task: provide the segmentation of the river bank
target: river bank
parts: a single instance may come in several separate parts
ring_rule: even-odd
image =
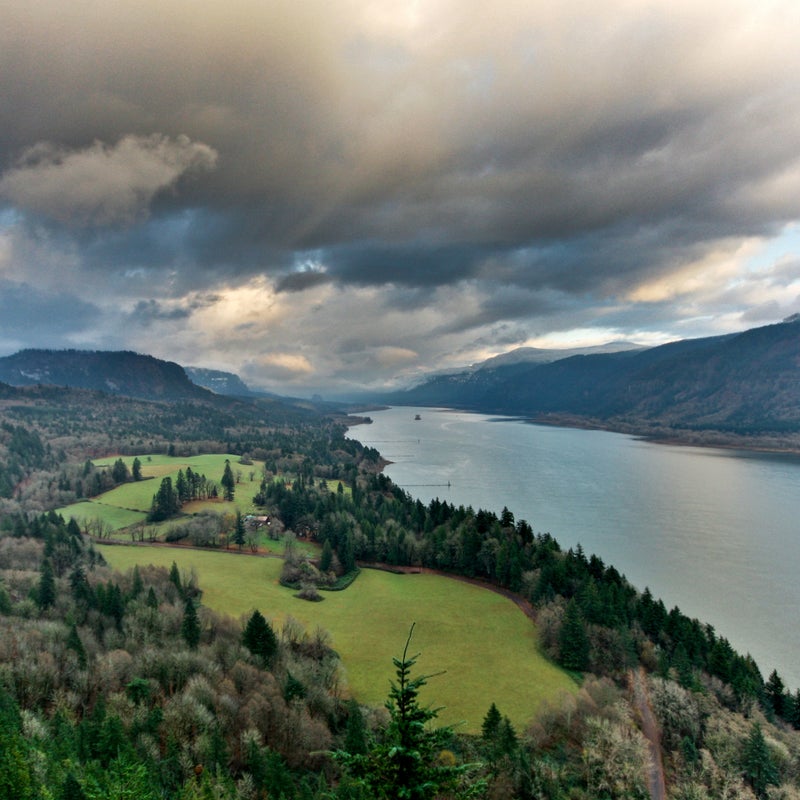
[[[795,614],[800,598],[796,576],[800,571],[800,546],[796,534],[796,520],[800,515],[800,458],[791,451],[719,446],[684,440],[679,447],[656,447],[633,434],[612,432],[605,428],[534,424],[529,420],[431,408],[406,406],[371,412],[373,423],[352,428],[347,435],[379,450],[386,461],[385,474],[422,503],[438,500],[500,513],[504,507],[531,524],[535,531],[551,533],[564,548],[577,546],[613,565],[641,590],[647,587],[669,607],[677,605],[683,612],[713,625],[740,652],[752,654],[766,674],[776,667],[788,686],[800,685],[795,653],[800,652],[800,633],[784,623]]]

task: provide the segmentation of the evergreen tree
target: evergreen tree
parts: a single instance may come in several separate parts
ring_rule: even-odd
[[[7,615],[11,613],[12,609],[12,605],[10,596],[3,582],[0,580],[0,614]]]
[[[333,551],[329,539],[326,539],[323,545],[319,565],[320,572],[328,572],[331,568],[333,556]]]
[[[141,463],[140,459],[137,456],[132,463],[132,477],[134,481],[138,481],[142,480]]]
[[[14,800],[27,800],[36,796],[33,790],[34,782],[31,770],[29,748],[21,733],[21,721],[18,707],[12,696],[0,686],[0,798],[14,798]]]
[[[178,513],[180,509],[180,501],[177,493],[173,487],[171,478],[168,476],[162,479],[159,490],[153,498],[150,512],[148,515],[148,521],[153,522],[157,522],[168,518]]]
[[[72,773],[69,773],[65,779],[58,796],[58,800],[88,800],[80,784]]]
[[[128,468],[124,461],[119,457],[115,462],[112,468],[112,478],[115,484],[120,484],[125,482],[128,480],[129,474]]]
[[[43,611],[53,606],[56,599],[56,590],[55,579],[52,565],[49,559],[44,559],[41,567],[37,595],[37,601],[39,609]]]
[[[183,503],[190,499],[190,491],[188,482],[182,469],[180,469],[176,477],[175,489],[180,502]]]
[[[223,488],[223,499],[227,501],[233,501],[235,493],[235,479],[228,459],[225,459],[225,466],[222,478],[220,482]]]
[[[778,774],[762,732],[761,727],[758,723],[754,723],[751,732],[744,749],[744,775],[757,797],[761,800],[767,797],[767,786],[779,784]]]
[[[773,670],[768,679],[765,688],[767,700],[775,714],[780,717],[784,717],[785,713],[785,701],[784,684],[776,670]]]
[[[199,619],[195,605],[191,598],[186,598],[183,618],[181,626],[181,633],[183,638],[191,649],[196,649],[199,644],[201,632]]]
[[[170,583],[171,581],[181,595],[183,592],[182,585],[179,570],[175,561],[173,561],[170,568],[169,575]]]
[[[352,538],[349,534],[345,534],[339,546],[338,555],[345,573],[353,572],[356,568],[355,554],[353,545]]]
[[[482,735],[482,739],[487,743],[492,742],[498,735],[502,721],[502,717],[495,703],[493,701],[483,721],[481,729]]]
[[[789,720],[795,729],[800,729],[800,687],[795,692],[791,699],[790,708]]]
[[[393,681],[386,706],[390,714],[390,723],[381,742],[374,745],[366,754],[360,755],[341,751],[335,755],[356,785],[365,790],[368,797],[384,800],[427,800],[441,794],[446,795],[455,788],[461,770],[457,767],[443,763],[438,757],[452,735],[452,729],[448,727],[430,729],[427,725],[437,717],[438,710],[420,706],[418,693],[432,675],[423,675],[412,679],[411,672],[418,657],[407,655],[414,629],[413,624],[401,658],[392,659],[396,669],[397,682]]]
[[[256,608],[248,621],[242,636],[242,643],[255,655],[261,658],[266,665],[270,664],[278,649],[278,640],[271,625]]]
[[[77,655],[79,664],[82,668],[86,666],[87,660],[86,652],[77,630],[76,624],[73,624],[70,629],[67,641],[67,648],[73,650]]]
[[[144,584],[142,580],[138,564],[134,566],[131,592],[131,597],[136,598],[144,591]]]
[[[367,736],[363,715],[357,701],[351,699],[348,704],[348,713],[344,744],[344,748],[347,753],[354,755],[362,755],[366,753],[368,749]]]
[[[236,519],[233,538],[234,543],[237,545],[239,550],[241,551],[246,541],[245,532],[245,527],[241,513],[237,508]]]
[[[564,667],[571,670],[580,671],[585,670],[588,664],[589,650],[589,642],[584,621],[579,608],[575,599],[571,599],[567,605],[559,634],[559,660]]]

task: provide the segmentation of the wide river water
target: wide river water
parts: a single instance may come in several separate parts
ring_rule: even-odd
[[[434,496],[451,503],[500,512],[506,505],[518,519],[526,519],[537,532],[550,532],[565,550],[580,543],[588,555],[594,553],[614,566],[642,591],[646,586],[667,605],[710,624],[740,652],[753,654],[765,679],[775,667],[791,691],[800,685],[800,457],[655,444],[621,434],[529,424],[515,419],[428,408],[396,407],[369,413],[374,423],[352,427],[348,435],[379,450],[391,462],[385,472],[394,482],[427,504]]]

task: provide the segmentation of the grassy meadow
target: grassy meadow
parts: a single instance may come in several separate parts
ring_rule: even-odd
[[[417,623],[411,649],[421,654],[415,674],[446,673],[432,678],[423,691],[423,702],[442,707],[439,722],[460,724],[459,731],[477,732],[492,701],[521,731],[545,701],[577,687],[564,672],[543,658],[538,651],[535,626],[511,601],[491,591],[452,579],[430,575],[397,575],[375,570],[363,570],[353,585],[343,592],[326,592],[324,602],[312,603],[300,600],[278,583],[282,560],[243,554],[158,547],[113,545],[100,548],[111,566],[123,572],[137,564],[150,563],[169,567],[174,560],[182,571],[194,570],[203,593],[203,603],[213,609],[239,618],[257,608],[279,629],[288,615],[302,623],[311,633],[318,627],[328,631],[345,667],[345,680],[352,694],[362,702],[380,706],[387,697],[390,679],[395,678],[391,659],[401,654],[411,623]]]
[[[174,485],[179,470],[186,472],[188,467],[218,484],[223,474],[226,459],[230,460],[234,475],[240,474],[240,481],[235,488],[235,497],[233,503],[225,503],[219,499],[215,500],[195,501],[185,504],[182,510],[185,515],[210,510],[221,513],[234,513],[238,509],[244,514],[251,513],[257,510],[253,503],[253,497],[258,492],[262,476],[263,462],[255,462],[251,465],[238,464],[238,456],[226,454],[214,454],[189,457],[174,457],[157,455],[139,456],[143,480],[123,484],[97,497],[57,509],[64,518],[74,517],[79,521],[100,519],[111,531],[117,531],[134,524],[144,522],[151,507],[153,496],[157,493],[161,480],[165,477],[171,477]],[[118,457],[111,457],[94,461],[96,467],[111,467]],[[134,457],[129,456],[121,458],[131,470]],[[174,524],[174,520],[168,520],[169,525]]]
[[[189,468],[217,484],[221,498],[188,502],[183,505],[182,514],[188,515],[206,511],[235,514],[238,509],[242,514],[261,513],[252,501],[260,488],[264,463],[256,460],[250,465],[239,464],[239,456],[228,454],[207,454],[190,457],[174,457],[158,454],[140,456],[142,480],[123,484],[98,496],[56,509],[66,519],[73,517],[80,522],[99,520],[112,533],[145,521],[162,478],[171,476],[174,486],[179,471]],[[233,503],[221,501],[222,488],[220,484],[227,458],[237,479]],[[112,467],[118,456],[94,460],[96,468]],[[328,480],[328,489],[333,492],[338,489],[338,481]],[[159,528],[173,526],[176,520],[171,519],[155,527]],[[121,457],[131,470],[134,456]],[[274,549],[263,536],[265,549]],[[282,474],[281,479],[292,480],[294,476]],[[349,487],[344,487],[345,493],[350,492]]]

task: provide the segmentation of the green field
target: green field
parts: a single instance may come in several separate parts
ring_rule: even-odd
[[[238,464],[238,455],[211,454],[192,457],[172,457],[164,455],[140,456],[143,480],[123,484],[97,497],[57,509],[66,520],[73,516],[79,521],[100,519],[111,531],[117,531],[134,524],[144,522],[151,507],[153,496],[157,493],[161,480],[165,477],[171,477],[174,485],[179,470],[186,472],[188,467],[218,484],[224,471],[225,460],[229,458],[234,475],[241,472],[241,479],[235,488],[235,497],[233,503],[226,503],[221,500],[194,501],[185,505],[182,512],[189,514],[209,510],[221,513],[240,511],[244,514],[256,511],[252,498],[259,490],[262,477],[263,462],[255,462],[251,465]],[[111,457],[94,461],[96,467],[111,467],[118,457]],[[131,469],[134,457],[130,456],[121,458]]]
[[[492,701],[521,731],[533,717],[544,700],[576,689],[572,679],[538,653],[535,627],[513,602],[491,591],[449,578],[427,575],[396,575],[375,570],[363,570],[354,584],[346,591],[326,593],[323,603],[311,603],[294,598],[292,591],[278,585],[282,561],[239,554],[174,548],[114,545],[101,548],[104,555],[113,568],[125,571],[137,563],[150,563],[169,567],[174,560],[182,570],[195,569],[207,607],[238,617],[257,608],[279,628],[288,614],[313,632],[318,626],[332,634],[332,644],[342,658],[350,691],[362,702],[380,706],[386,698],[393,673],[392,658],[400,655],[411,624],[416,621],[412,650],[422,653],[416,669],[426,673],[446,672],[432,679],[423,691],[423,702],[444,707],[438,720],[447,723],[463,723],[458,730],[476,733]]]
[[[99,519],[111,530],[119,530],[131,525],[144,521],[146,517],[145,513],[119,507],[115,505],[110,505],[97,499],[75,503],[56,510],[67,521],[73,516],[79,523]]]

